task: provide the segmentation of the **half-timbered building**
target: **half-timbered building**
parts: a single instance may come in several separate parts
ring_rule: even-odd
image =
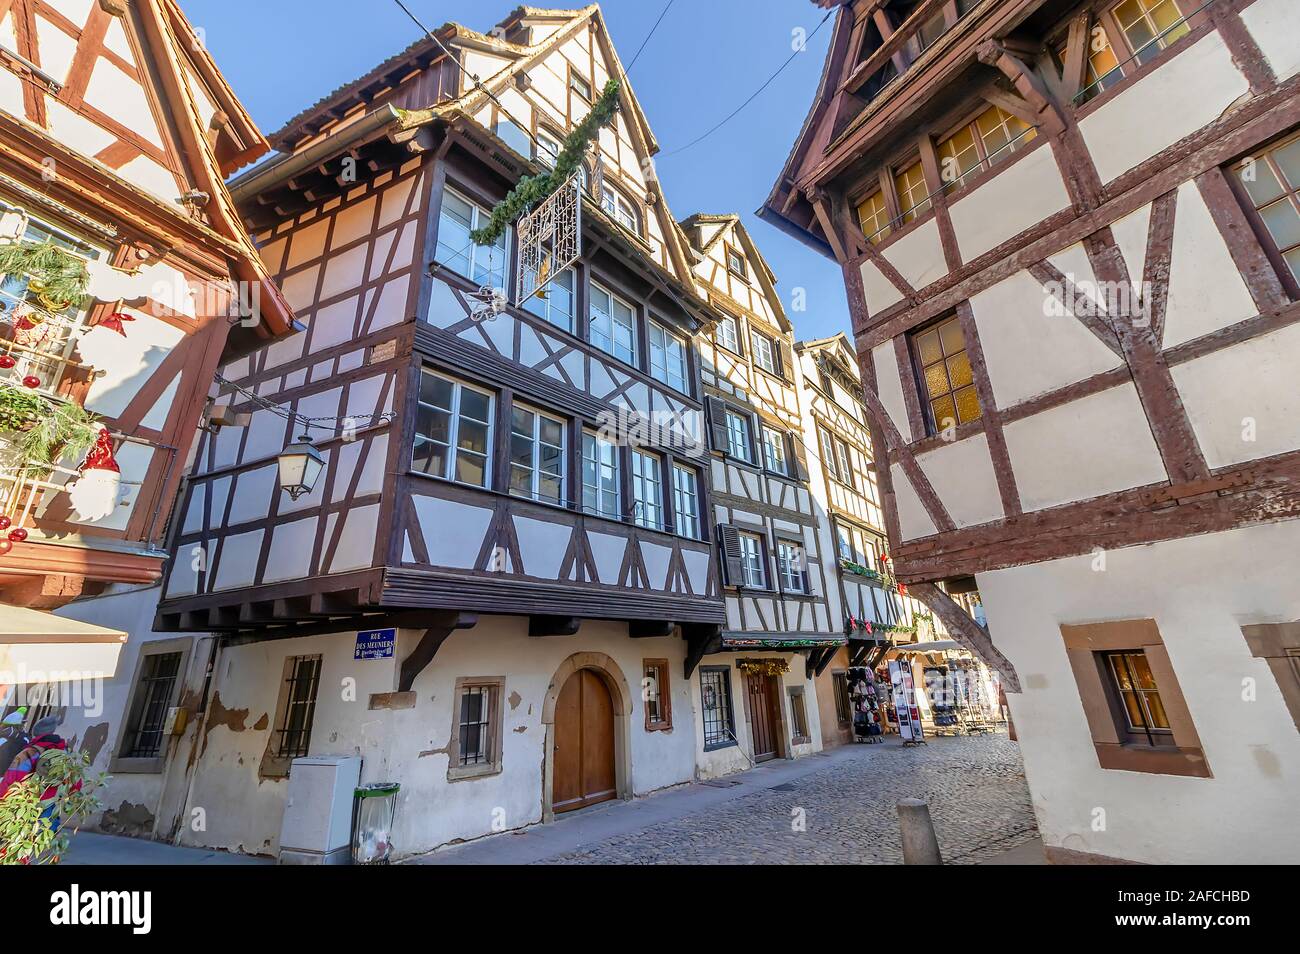
[[[225,177],[269,149],[173,0],[6,0],[0,4],[0,255],[11,265],[0,269],[0,602],[0,712],[26,704],[28,726],[52,714],[105,769],[111,752],[146,761],[166,747],[168,738],[131,720],[101,714],[126,705],[99,679],[118,675],[115,686],[129,683],[137,665],[138,635],[149,633],[165,558],[165,532],[217,365],[292,330],[293,315],[271,283],[223,185]],[[157,700],[161,718],[175,702],[182,657],[167,656],[146,675],[167,687]],[[72,276],[72,285],[56,295],[54,283]]]
[[[817,527],[822,551],[827,554],[827,601],[831,622],[847,638],[847,644],[825,653],[816,660],[817,693],[823,741],[829,745],[852,741],[853,729],[848,697],[848,669],[877,666],[893,646],[914,641],[918,603],[899,591],[890,566],[870,431],[855,354],[847,336],[842,333],[829,338],[795,343],[794,353],[800,368],[803,437],[812,496],[819,510]]]
[[[705,733],[701,741],[701,772],[707,774],[730,771],[777,756],[793,757],[820,749],[820,730],[811,679],[818,662],[845,641],[826,600],[833,571],[827,569],[817,528],[817,508],[809,488],[800,393],[800,369],[794,357],[792,327],[775,287],[776,278],[737,215],[695,214],[680,223],[693,248],[695,281],[721,316],[700,341],[703,394],[707,412],[713,510],[727,612],[726,623],[713,645],[699,647]]]
[[[1300,219],[1300,21],[1290,0],[821,0],[838,11],[832,45],[812,110],[761,214],[838,261],[844,269],[894,571],[960,639],[1002,673],[1049,858],[1162,862],[1295,860],[1300,836],[1289,820],[1300,760],[1295,497],[1300,440],[1290,368],[1299,348],[1296,229]],[[987,628],[974,623],[937,584],[974,575],[987,613]]]
[[[221,643],[201,695],[202,750],[184,767],[188,805],[239,804],[241,811],[208,816],[205,829],[180,828],[179,841],[263,853],[278,851],[292,760],[306,755],[361,755],[363,780],[397,780],[403,785],[395,841],[401,854],[550,819],[558,813],[691,780],[704,727],[696,663],[728,620],[714,538],[700,358],[693,341],[716,315],[696,285],[692,251],[651,172],[657,146],[595,6],[573,11],[518,9],[488,35],[449,23],[304,111],[271,137],[280,154],[232,182],[231,191],[266,265],[307,330],[220,367],[215,393],[226,424],[203,436],[174,527],[172,562],[155,625],[161,632],[215,632]],[[553,167],[567,137],[613,79],[620,81],[618,112],[596,137],[571,194],[580,204],[581,255],[526,302],[517,285],[524,246],[513,223],[493,245],[469,237],[520,178]],[[278,489],[277,455],[304,434],[325,462],[318,481],[294,499]]]

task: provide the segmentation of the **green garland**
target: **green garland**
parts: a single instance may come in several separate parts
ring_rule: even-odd
[[[29,276],[29,285],[43,306],[54,312],[62,311],[79,302],[86,293],[89,281],[85,260],[50,240],[39,241],[22,240],[6,245],[0,245],[0,275],[16,274]]]
[[[588,146],[600,129],[612,120],[619,107],[618,93],[620,86],[618,79],[610,79],[590,111],[566,138],[553,169],[535,175],[522,178],[506,197],[493,208],[488,223],[469,234],[475,244],[482,246],[494,244],[512,221],[534,208],[552,194],[580,168]]]
[[[59,460],[68,455],[80,457],[94,444],[99,424],[99,418],[75,403],[54,401],[32,390],[0,383],[0,431],[12,432],[11,443],[17,448],[24,461],[46,475]]]

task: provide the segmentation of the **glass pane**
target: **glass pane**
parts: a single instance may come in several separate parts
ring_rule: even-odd
[[[1149,690],[1153,690],[1157,688],[1155,681],[1150,671],[1147,658],[1144,653],[1136,653],[1127,656],[1128,665],[1133,677],[1136,681],[1138,688]]]
[[[415,445],[413,459],[415,468],[425,473],[440,476],[445,476],[447,463],[447,446],[417,439]]]
[[[444,443],[450,443],[450,414],[424,406],[419,406],[417,413],[417,433],[427,438]]]
[[[1300,243],[1300,214],[1289,197],[1278,201],[1260,210],[1260,215],[1279,249],[1287,249]]]
[[[533,430],[533,423],[534,417],[533,413],[524,408],[514,407],[512,410],[512,429],[515,433],[531,437]]]
[[[432,374],[426,373],[422,375],[419,401],[445,409],[451,409],[453,385],[450,381]]]
[[[530,468],[512,465],[510,476],[510,491],[526,496],[532,496],[532,472]]]
[[[955,405],[951,396],[931,402],[932,409],[937,428],[942,430],[958,422]]]
[[[1261,159],[1257,159],[1236,169],[1235,173],[1257,208],[1265,205],[1283,195],[1285,190],[1268,162]]]
[[[953,387],[958,388],[971,384],[973,380],[973,373],[967,353],[964,351],[947,360],[948,373]]]
[[[532,467],[533,445],[531,439],[522,435],[516,434],[511,437],[511,452],[510,459],[513,463],[527,467]]]
[[[538,496],[542,499],[553,502],[558,502],[561,498],[561,482],[559,476],[545,475],[540,475],[539,480]]]
[[[943,364],[939,363],[925,369],[924,375],[928,394],[931,398],[936,398],[946,394],[951,390]]]
[[[486,454],[488,443],[488,427],[484,424],[462,419],[458,430],[457,441],[459,448],[480,454]]]
[[[1148,692],[1143,694],[1150,717],[1153,728],[1169,729],[1169,721],[1158,692]]]
[[[978,419],[981,414],[977,393],[974,387],[968,387],[957,392],[955,396],[958,418],[961,423]]]
[[[486,482],[486,457],[466,451],[462,451],[457,454],[455,479],[478,486],[484,486]]]
[[[1296,279],[1300,282],[1300,247],[1284,254],[1284,258]]]
[[[1121,690],[1127,690],[1135,688],[1130,680],[1122,655],[1114,655],[1107,657],[1117,684]]]
[[[1300,190],[1300,139],[1297,139],[1274,152],[1273,157],[1278,164],[1293,191]]]
[[[548,418],[541,418],[539,434],[541,442],[558,446],[562,444],[563,438],[563,424]]]
[[[463,418],[467,417],[477,421],[484,422],[488,421],[488,411],[490,400],[486,394],[462,388],[461,393],[460,413]]]
[[[917,347],[922,363],[928,365],[939,361],[942,357],[937,330],[930,330],[917,338]]]
[[[1131,691],[1125,691],[1121,693],[1121,698],[1126,710],[1130,725],[1137,727],[1142,727],[1146,726],[1145,714],[1142,709],[1136,693]]]
[[[959,322],[954,319],[942,324],[938,329],[943,349],[944,355],[953,355],[965,349],[964,341]]]

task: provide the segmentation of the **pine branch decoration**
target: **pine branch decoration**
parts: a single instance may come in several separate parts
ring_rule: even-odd
[[[479,246],[493,245],[511,222],[530,211],[552,194],[580,168],[588,146],[601,128],[611,122],[619,107],[618,93],[620,86],[618,79],[610,79],[590,111],[567,137],[552,169],[535,175],[522,178],[506,197],[494,206],[487,224],[471,233],[471,239]]]
[[[41,241],[23,240],[0,246],[0,275],[25,275],[29,277],[29,286],[44,306],[55,313],[80,302],[85,295],[89,282],[89,275],[83,259],[49,239]]]
[[[25,462],[44,474],[48,474],[59,460],[67,456],[79,458],[93,445],[99,425],[97,416],[72,402],[57,402],[27,389],[9,385],[0,385],[0,431],[9,432],[8,440],[14,445]]]

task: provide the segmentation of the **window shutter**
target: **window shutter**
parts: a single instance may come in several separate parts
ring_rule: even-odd
[[[724,402],[714,397],[706,397],[706,403],[711,435],[711,442],[713,449],[726,453],[728,446],[728,433]]]
[[[787,435],[790,449],[789,458],[793,463],[793,471],[792,476],[801,481],[807,482],[809,478],[807,463],[806,447],[801,437],[792,432]]]
[[[793,353],[789,343],[785,338],[781,338],[778,343],[779,345],[779,370],[782,376],[785,380],[793,382],[794,378],[794,362]]]
[[[717,524],[715,528],[721,558],[723,581],[724,585],[739,586],[743,581],[743,571],[739,532],[734,526],[727,524]]]

